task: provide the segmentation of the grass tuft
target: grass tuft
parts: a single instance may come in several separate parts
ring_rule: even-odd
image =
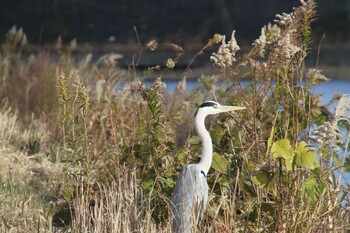
[[[66,48],[59,39],[58,51],[42,51],[27,57],[22,54],[25,38],[24,31],[12,28],[1,47],[0,68],[0,96],[3,106],[0,111],[0,232],[170,232],[170,198],[178,174],[186,164],[198,162],[200,143],[193,126],[193,114],[204,99],[215,99],[224,104],[248,106],[247,110],[236,114],[227,114],[208,119],[207,126],[213,139],[215,163],[207,176],[210,189],[208,206],[201,226],[196,227],[195,232],[341,232],[350,229],[349,207],[350,203],[349,186],[344,177],[349,170],[348,138],[340,136],[349,135],[349,123],[344,118],[349,107],[344,96],[334,117],[325,110],[326,106],[321,106],[321,96],[314,95],[310,88],[328,80],[318,67],[309,69],[304,65],[311,43],[312,22],[316,17],[316,4],[314,0],[300,1],[301,5],[288,14],[277,15],[274,24],[266,24],[248,52],[241,52],[234,33],[227,43],[224,36],[215,34],[190,61],[174,93],[168,93],[162,80],[166,79],[170,69],[182,69],[176,65],[186,51],[177,44],[151,41],[144,47],[138,42],[139,50],[128,70],[124,71],[118,66],[119,54],[107,54],[94,62],[91,53],[79,61],[72,54],[78,43],[74,40]],[[188,91],[185,84],[196,58],[222,42],[212,57],[217,73],[213,76],[202,76],[196,89]],[[169,48],[175,53],[174,57],[167,57],[162,65],[155,65],[140,72],[138,65],[142,51],[149,49],[156,52],[159,47]],[[147,87],[143,81],[153,79],[152,85]]]

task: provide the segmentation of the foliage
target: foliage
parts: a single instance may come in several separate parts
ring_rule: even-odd
[[[319,167],[319,163],[318,162],[316,153],[308,150],[307,145],[304,141],[300,142],[297,146],[295,150],[294,151],[288,139],[282,139],[280,140],[275,142],[272,147],[271,150],[272,155],[276,158],[277,158],[281,157],[285,159],[285,165],[288,171],[291,171],[294,165],[296,164],[300,166],[300,167],[312,169]]]
[[[43,139],[38,132],[30,134],[29,139],[21,140],[6,131],[0,131],[0,141],[9,146],[15,146],[25,154],[30,141],[37,141],[44,146],[32,151],[29,160],[35,158],[38,163],[49,160],[52,167],[58,167],[50,178],[40,177],[37,183],[48,185],[51,178],[55,183],[38,189],[51,194],[49,201],[35,192],[35,200],[31,200],[30,192],[23,192],[22,206],[40,209],[23,218],[18,225],[30,231],[69,232],[170,232],[170,198],[178,174],[186,164],[197,162],[201,144],[194,131],[192,118],[196,108],[204,99],[217,98],[220,103],[247,106],[247,110],[236,115],[226,114],[209,118],[207,124],[213,140],[214,148],[213,164],[207,178],[210,189],[209,204],[201,226],[197,230],[201,232],[300,232],[339,231],[349,226],[349,191],[336,170],[346,171],[349,162],[340,155],[347,156],[349,142],[343,143],[339,136],[339,126],[344,132],[349,130],[348,124],[338,120],[328,121],[321,109],[319,96],[312,94],[311,87],[327,80],[318,69],[306,69],[305,60],[311,45],[311,23],[315,17],[315,1],[309,0],[289,14],[278,15],[274,24],[266,25],[250,51],[240,54],[234,32],[227,43],[222,35],[215,34],[190,62],[174,93],[167,93],[162,79],[167,78],[168,71],[176,67],[184,52],[180,45],[150,41],[145,48],[141,46],[127,72],[118,67],[119,54],[107,54],[93,64],[90,53],[78,63],[72,55],[76,45],[75,41],[65,48],[59,40],[57,45],[59,54],[57,61],[52,61],[49,53],[41,53],[21,65],[21,48],[16,36],[10,38],[3,44],[0,71],[2,100],[10,106],[18,110],[23,122],[30,122],[34,119],[40,119],[49,135]],[[215,76],[201,76],[199,87],[190,92],[184,86],[195,59],[220,42],[222,47],[213,56],[218,69]],[[148,49],[155,52],[160,45],[169,49],[175,54],[164,61],[165,66],[157,65],[139,72],[137,61],[142,51]],[[21,191],[10,171],[0,173],[0,200],[6,199],[7,209],[12,190]],[[13,216],[2,214],[0,229],[10,230],[13,226]],[[5,126],[0,128],[15,128],[16,123],[9,116],[10,110],[4,111]],[[153,84],[147,88],[143,82],[143,78],[153,79]],[[31,183],[29,177],[20,176],[26,186]],[[16,77],[25,82],[19,86]],[[124,83],[123,89],[119,89],[120,83]],[[342,155],[336,148],[342,148]],[[41,174],[51,174],[45,170]],[[40,212],[40,218],[35,217]]]

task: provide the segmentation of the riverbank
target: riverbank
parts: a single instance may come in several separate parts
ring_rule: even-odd
[[[91,44],[87,43],[75,46],[70,52],[70,56],[78,63],[82,61],[89,53],[92,56],[91,61],[92,64],[96,63],[103,55],[115,53],[123,56],[118,61],[118,67],[124,70],[128,70],[134,63],[141,76],[147,68],[159,66],[162,68],[166,67],[167,58],[176,58],[176,53],[167,44],[159,46],[157,50],[153,51],[140,47],[135,43],[130,43],[124,44],[113,44],[107,43],[100,45]],[[321,70],[326,77],[336,80],[350,80],[350,46],[335,44],[334,46],[326,45],[318,51],[318,48],[312,48],[309,52],[305,60],[307,68],[317,68]],[[197,54],[205,44],[188,44],[182,48],[184,52],[177,62],[174,68],[165,72],[165,78],[171,80],[181,80],[186,73],[187,80],[195,80],[204,75],[212,75],[217,74],[218,70],[213,65],[210,60],[211,54],[217,50],[217,47],[210,48],[203,53]],[[41,51],[48,51],[54,60],[61,55],[66,48],[48,45],[41,47],[32,45],[23,48],[23,54],[26,60],[32,54],[37,54]],[[251,47],[247,45],[243,45],[241,50],[237,54],[238,58],[248,51]],[[193,63],[189,66],[190,62],[195,57]],[[151,79],[149,76],[144,78]],[[185,72],[187,68],[191,69]]]

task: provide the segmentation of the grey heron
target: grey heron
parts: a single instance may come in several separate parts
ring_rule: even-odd
[[[193,226],[198,225],[202,218],[208,199],[208,187],[206,177],[212,163],[213,151],[212,139],[205,126],[205,120],[206,116],[231,111],[247,109],[245,107],[231,106],[225,106],[213,101],[206,101],[200,105],[195,115],[195,124],[197,132],[201,138],[202,144],[202,150],[200,162],[197,164],[191,164],[186,166],[180,174],[175,185],[172,196],[171,210],[172,212],[172,233],[187,233],[192,232]]]

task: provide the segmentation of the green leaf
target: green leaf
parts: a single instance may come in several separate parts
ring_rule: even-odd
[[[260,172],[258,173],[254,176],[253,176],[252,180],[254,184],[255,184],[260,188],[261,188],[265,187],[268,183],[269,182],[268,178],[264,173]]]
[[[154,180],[152,179],[148,179],[144,181],[141,183],[142,188],[144,189],[142,190],[147,190],[147,191],[151,190],[152,187],[153,189]]]
[[[266,157],[267,159],[268,155],[268,154],[270,150],[272,142],[274,135],[275,127],[273,126],[270,132],[270,135],[267,142]]]
[[[270,133],[270,135],[267,142],[266,157],[267,158],[268,158],[268,154],[270,150],[274,136],[275,132],[275,127],[278,115],[279,115],[279,113],[277,110],[276,115],[276,116],[272,127]]]
[[[202,139],[198,136],[197,135],[193,136],[188,139],[188,143],[192,145],[195,145],[200,144],[201,140]]]
[[[307,180],[302,184],[301,191],[301,195],[308,200],[312,204],[316,203],[319,199],[325,187],[325,182],[321,179],[320,178],[318,174],[320,172],[314,172],[316,173],[311,173]]]
[[[224,158],[216,153],[214,153],[213,158],[212,166],[215,170],[219,172],[224,173],[226,174],[228,169],[229,165],[228,161]]]
[[[242,186],[241,188],[243,192],[251,195],[252,196],[256,196],[255,188],[249,183],[249,184],[244,182],[243,181]]]
[[[295,160],[297,165],[298,165],[305,168],[314,169],[318,167],[319,167],[319,163],[317,159],[317,154],[314,152],[308,150],[306,146],[307,146],[306,142],[302,141],[303,142],[300,142],[295,150],[296,158]]]
[[[282,157],[283,158],[288,159],[292,159],[293,157],[293,150],[291,145],[288,139],[282,139],[275,142],[272,147],[272,155],[276,158]]]
[[[273,186],[273,185],[277,179],[278,180],[280,177],[280,175],[277,171],[269,181],[267,185],[267,189],[270,190]]]
[[[285,163],[287,170],[287,171],[291,171],[293,166],[293,159],[285,159]]]
[[[293,160],[294,155],[292,147],[288,139],[283,139],[276,141],[271,148],[272,154],[275,158],[279,158],[281,157],[285,159],[285,164],[288,171],[292,170],[292,166]]]
[[[167,187],[174,187],[175,185],[175,183],[172,179],[168,178],[159,177],[158,179],[163,186],[164,188],[164,186]]]

